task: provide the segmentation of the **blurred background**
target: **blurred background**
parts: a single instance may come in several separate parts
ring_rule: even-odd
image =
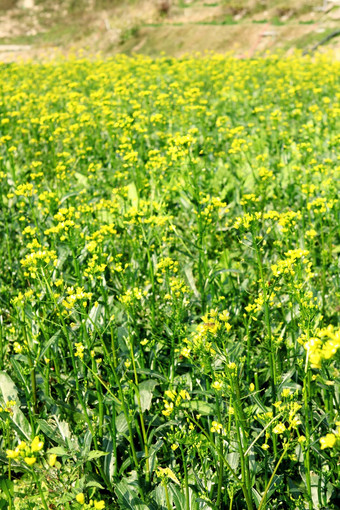
[[[93,55],[99,52],[104,55],[141,53],[153,56],[163,54],[178,56],[188,53],[211,51],[222,53],[231,52],[240,58],[277,50],[288,53],[297,48],[306,52],[323,51],[332,48],[337,59],[340,55],[340,0],[0,0],[0,60],[5,61],[32,58],[52,58],[60,53],[67,54],[71,53]]]

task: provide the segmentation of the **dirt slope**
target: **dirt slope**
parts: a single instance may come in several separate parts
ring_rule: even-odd
[[[248,56],[279,48],[287,53],[294,48],[308,49],[340,27],[340,0],[264,0],[260,1],[250,0],[155,0],[105,1],[85,0],[74,2],[62,0],[56,3],[49,0],[0,0],[0,60],[9,61],[24,58],[50,58],[60,53],[85,51],[88,55],[98,52],[108,55],[120,52],[130,53],[138,52],[156,56],[162,52],[175,56],[200,51],[231,52],[240,57]],[[328,44],[340,54],[340,37],[332,39]]]

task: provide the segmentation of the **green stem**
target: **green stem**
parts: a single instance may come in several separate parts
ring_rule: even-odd
[[[98,377],[96,377],[95,381],[97,393],[98,403],[99,418],[98,435],[101,440],[103,436],[104,418],[104,407],[103,400],[102,387],[99,381],[98,371],[97,365],[96,361],[92,358],[92,369],[96,374]]]
[[[275,405],[276,399],[276,387],[277,383],[276,378],[276,368],[274,347],[271,326],[270,316],[268,302],[268,297],[267,290],[264,279],[264,274],[262,260],[259,248],[253,233],[253,244],[255,247],[257,257],[258,265],[260,276],[260,283],[263,295],[264,304],[265,320],[267,335],[269,346],[269,360],[271,380],[272,409],[274,418],[276,414],[276,409]],[[273,443],[274,455],[277,456],[277,438],[274,433],[273,439]]]
[[[262,510],[266,501],[266,497],[269,489],[271,485],[278,468],[282,461],[289,447],[289,443],[288,442],[284,449],[282,454],[277,463],[275,467],[271,477],[267,485],[261,500],[260,503],[260,504],[257,510]]]
[[[28,349],[27,353],[27,357],[30,371],[31,389],[30,394],[32,401],[33,411],[34,415],[38,415],[37,402],[37,393],[36,378],[36,374],[34,364],[31,356],[30,347],[28,343],[27,332],[26,333],[25,320],[25,315],[23,318],[24,322],[23,323],[23,335]]]
[[[322,291],[322,310],[323,316],[325,313],[325,309],[326,281],[326,259],[325,242],[324,238],[323,225],[321,221],[321,226],[320,230],[321,236],[321,253],[322,271],[321,275]]]
[[[311,487],[311,483],[310,468],[311,470],[310,461],[310,385],[311,373],[309,365],[307,365],[304,380],[303,393],[305,413],[305,432],[306,436],[305,449],[304,461],[305,467],[306,483],[307,489],[309,510],[313,510],[312,496]]]
[[[239,478],[237,474],[225,458],[226,457],[220,457],[220,461],[227,467],[234,479],[241,488],[245,498],[248,510],[253,510],[253,507],[251,499],[243,482],[240,482]],[[207,439],[208,441],[211,445],[214,451],[216,451],[216,446],[215,444],[206,431],[192,416],[190,416],[186,413],[188,418],[194,422],[196,426],[198,426]]]
[[[167,487],[166,482],[163,482],[162,484],[164,488],[165,492],[166,501],[167,507],[168,510],[172,510],[172,507],[171,507],[169,495]]]
[[[146,482],[149,482],[150,474],[149,457],[148,444],[148,440],[145,427],[143,412],[142,408],[141,403],[139,388],[139,384],[134,354],[132,335],[130,335],[130,354],[133,367],[134,376],[136,389],[136,394],[139,411],[139,413],[142,435],[144,444],[144,448],[146,463],[146,472],[145,474]]]
[[[36,474],[34,470],[32,470],[33,474],[33,477],[36,484],[38,488],[39,493],[45,510],[49,510],[48,506],[45,499],[43,492],[41,488],[41,485]]]
[[[78,375],[77,377],[78,371],[76,366],[76,362],[74,354],[74,348],[67,329],[65,321],[61,313],[60,316],[62,330],[66,339],[71,359],[72,366],[73,372],[75,375],[76,395],[84,413],[84,417],[92,436],[94,445],[96,450],[100,449],[92,422],[88,414],[88,411],[86,406],[80,389]],[[111,485],[106,474],[105,473],[99,461],[97,464],[100,473],[108,488],[111,488]],[[44,281],[57,309],[58,307],[56,302],[52,291],[48,281],[44,272],[43,273]]]
[[[180,445],[181,454],[183,466],[185,482],[185,488],[186,506],[186,510],[190,510],[189,491],[188,478],[188,474],[186,462],[183,450],[182,445]]]

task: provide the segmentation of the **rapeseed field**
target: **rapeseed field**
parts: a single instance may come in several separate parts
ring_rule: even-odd
[[[338,509],[340,497],[339,471],[340,231],[340,64],[325,54],[314,57],[294,56],[241,59],[216,54],[178,59],[118,56],[109,60],[73,58],[45,63],[0,64],[0,433],[0,508],[18,509],[252,510]]]

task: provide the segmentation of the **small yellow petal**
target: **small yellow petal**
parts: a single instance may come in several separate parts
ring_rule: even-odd
[[[36,457],[25,457],[24,460],[27,465],[32,466],[36,461],[37,460]]]
[[[80,493],[76,495],[76,500],[79,504],[84,505],[85,501],[85,497],[83,493]]]
[[[56,462],[57,456],[56,454],[52,454],[49,456],[48,463],[49,464],[51,468],[52,467],[54,466]]]

